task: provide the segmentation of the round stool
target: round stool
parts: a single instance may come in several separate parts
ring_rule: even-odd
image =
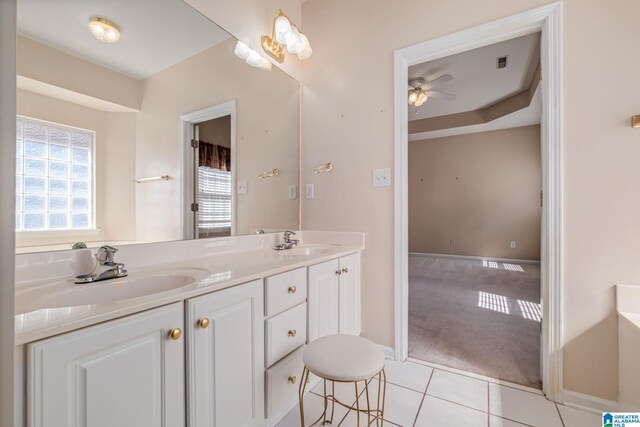
[[[305,427],[304,406],[304,395],[309,373],[313,373],[322,379],[324,383],[324,410],[321,415],[311,426],[315,425],[322,420],[323,425],[333,423],[335,402],[350,410],[356,411],[357,421],[357,426],[360,426],[360,413],[367,413],[367,427],[375,420],[377,426],[383,424],[384,404],[386,391],[385,358],[383,351],[372,342],[359,336],[345,335],[330,335],[319,338],[308,345],[303,354],[304,367],[299,389],[299,399],[301,426]],[[344,383],[353,383],[355,390],[355,405],[348,405],[338,400],[334,394],[335,382]],[[376,376],[378,380],[378,390],[375,409],[371,409],[368,384]],[[358,383],[364,382],[367,405],[366,409],[360,408]],[[327,417],[328,401],[331,401],[331,417]],[[331,381],[331,393],[327,395],[327,381]]]

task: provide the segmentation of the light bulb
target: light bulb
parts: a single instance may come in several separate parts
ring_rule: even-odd
[[[414,91],[410,91],[408,100],[410,105],[416,102],[418,98],[418,96],[416,92]]]
[[[302,41],[301,36],[298,30],[294,26],[288,34],[286,38],[287,51],[292,54],[296,54],[300,52],[302,48]]]
[[[108,43],[113,43],[117,42],[120,38],[120,30],[118,26],[112,22],[99,17],[92,17],[89,21],[89,29],[93,36],[97,39],[103,42]]]
[[[277,42],[281,44],[286,44],[287,35],[291,32],[292,28],[289,19],[285,16],[279,16],[275,22],[275,37]]]
[[[252,50],[244,43],[240,41],[238,41],[235,48],[234,52],[239,58],[243,59],[247,59],[249,55]]]
[[[302,33],[300,33],[300,35],[302,43],[301,48],[297,55],[300,60],[305,60],[309,58],[312,54],[313,52],[307,37]]]
[[[422,105],[423,105],[424,101],[420,101],[419,98],[415,103],[414,105],[417,107],[418,107]]]
[[[418,99],[420,102],[422,104],[427,101],[428,97],[423,91],[418,97]]]

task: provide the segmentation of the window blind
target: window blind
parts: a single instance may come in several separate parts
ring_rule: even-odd
[[[200,166],[198,169],[198,179],[199,183],[198,202],[199,207],[198,214],[198,228],[202,232],[220,231],[231,228],[231,172]]]

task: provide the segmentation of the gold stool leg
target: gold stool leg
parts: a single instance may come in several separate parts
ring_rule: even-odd
[[[333,424],[333,420],[335,411],[335,381],[331,381],[332,386],[331,391],[332,400],[331,398],[332,407],[331,410],[331,415],[330,419],[329,424]]]
[[[368,427],[371,423],[371,411],[369,393],[368,387],[370,380],[369,378],[369,380],[365,380],[365,388],[367,407],[367,425]]]
[[[308,370],[305,365],[303,371],[299,388],[299,403],[300,413],[301,427],[305,427],[304,406],[304,393],[306,385],[308,374]]]
[[[381,372],[383,380],[383,386],[382,403],[382,407],[380,413],[381,424],[379,425],[383,426],[384,420],[384,410],[386,394],[386,387],[387,383],[386,374],[384,367]]]
[[[355,387],[356,401],[356,409],[357,423],[357,427],[360,427],[360,415],[359,398],[358,385],[358,381],[354,382]]]

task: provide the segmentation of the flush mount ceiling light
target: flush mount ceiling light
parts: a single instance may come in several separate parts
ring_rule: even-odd
[[[312,54],[312,50],[308,39],[282,10],[278,10],[274,19],[271,36],[263,35],[261,40],[264,51],[280,63],[284,61],[284,53],[285,47],[289,53],[297,55],[299,59],[304,60],[309,58]]]
[[[120,28],[114,23],[108,20],[98,17],[91,17],[89,20],[89,29],[93,36],[97,39],[103,42],[108,43],[113,43],[117,42],[120,38]]]
[[[250,65],[254,67],[259,68],[263,70],[270,71],[272,66],[271,62],[270,62],[259,53],[248,46],[244,43],[238,40],[234,52],[239,58],[243,59]]]

